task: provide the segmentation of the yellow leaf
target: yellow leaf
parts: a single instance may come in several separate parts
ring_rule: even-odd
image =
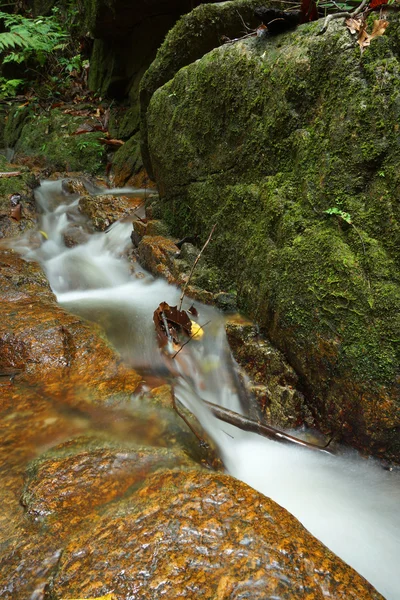
[[[200,325],[192,320],[191,321],[191,338],[195,340],[200,340],[203,336],[204,335],[204,331],[200,326]]]

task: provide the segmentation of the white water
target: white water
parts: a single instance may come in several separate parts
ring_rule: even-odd
[[[201,341],[193,341],[182,351],[176,364],[181,374],[176,384],[176,393],[181,401],[190,406],[219,445],[229,472],[273,499],[293,513],[311,532],[373,584],[389,600],[398,600],[400,596],[400,473],[383,470],[376,462],[363,459],[350,451],[344,456],[336,457],[263,439],[254,434],[245,433],[216,420],[201,403],[201,397],[235,410],[240,410],[231,362],[223,327],[223,319],[215,309],[196,304],[200,325],[210,321],[205,328],[206,333]],[[156,371],[166,367],[157,345],[152,316],[160,302],[165,301],[173,305],[178,303],[179,291],[161,280],[153,280],[148,274],[139,279],[121,255],[130,244],[131,224],[117,223],[106,233],[92,235],[86,244],[68,249],[63,242],[63,235],[73,223],[79,221],[76,196],[64,194],[60,182],[45,182],[36,192],[37,201],[43,212],[39,228],[49,236],[39,248],[33,249],[28,244],[20,249],[28,259],[41,261],[59,302],[68,309],[101,323],[112,341],[127,361],[136,366]]]

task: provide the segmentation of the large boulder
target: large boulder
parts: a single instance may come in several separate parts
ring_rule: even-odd
[[[197,0],[150,0],[133,2],[126,0],[84,0],[84,10],[88,28],[94,39],[94,43],[90,61],[89,82],[90,88],[101,94],[124,102],[125,106],[112,111],[110,122],[110,130],[113,136],[128,141],[130,146],[118,150],[114,158],[113,172],[118,184],[123,183],[142,168],[140,157],[140,141],[137,135],[140,123],[139,98],[139,87],[144,74],[156,56],[157,50],[167,37],[164,47],[168,48],[169,44],[167,34],[180,17],[199,5],[193,15],[207,15],[207,25],[197,31],[198,17],[184,16],[180,22],[180,49],[174,51],[169,68],[177,69],[200,56],[222,42],[222,37],[242,35],[244,27],[242,19],[255,21],[249,6],[260,5],[260,0],[236,0],[232,2],[201,2]],[[159,84],[159,77],[165,77],[165,73],[152,72],[142,89],[141,110]],[[195,39],[190,38],[190,45],[186,44],[185,33],[187,28],[195,35]],[[145,154],[145,168],[150,167]],[[241,15],[236,11],[240,7]]]
[[[140,597],[144,600],[187,598],[188,594],[197,598],[241,598],[250,597],[254,600],[270,598],[327,598],[347,600],[361,598],[375,599],[382,598],[367,582],[334,556],[329,550],[311,536],[287,511],[242,483],[226,475],[190,469],[181,471],[162,471],[149,477],[139,491],[117,507],[112,507],[86,531],[72,538],[64,551],[50,587],[52,599],[60,600],[68,595],[76,597],[96,597],[113,591],[116,598]]]
[[[385,34],[372,42],[360,58],[360,50],[342,22],[335,22],[324,36],[318,36],[320,22],[302,26],[295,31],[276,37],[252,38],[221,46],[178,72],[153,94],[144,120],[151,162],[163,201],[163,213],[176,236],[198,233],[205,239],[214,223],[218,226],[208,251],[237,285],[241,308],[257,320],[273,342],[282,350],[299,375],[316,423],[342,440],[385,457],[400,461],[400,318],[400,243],[399,145],[400,89],[397,73],[400,67],[400,20],[392,14]],[[167,56],[164,69],[170,69]]]

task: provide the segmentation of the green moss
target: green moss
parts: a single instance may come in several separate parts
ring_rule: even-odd
[[[358,48],[352,48],[349,33],[341,24],[334,24],[326,36],[314,36],[319,23],[300,27],[295,32],[264,41],[252,40],[215,49],[196,62],[180,70],[173,79],[153,93],[147,115],[148,136],[153,169],[163,197],[163,214],[177,236],[196,231],[205,239],[213,222],[218,224],[209,252],[237,286],[240,306],[260,322],[310,383],[347,376],[370,385],[393,385],[399,372],[399,321],[400,207],[399,143],[400,101],[398,82],[399,63],[396,16],[385,40],[365,50],[361,64]],[[332,207],[350,213],[353,226],[323,212]],[[321,348],[330,348],[326,356]]]
[[[9,115],[6,130],[6,142],[8,146],[14,146],[17,156],[29,156],[34,157],[53,170],[80,171],[92,173],[97,173],[104,167],[106,158],[105,147],[98,140],[104,135],[100,132],[92,132],[76,135],[76,131],[81,127],[86,120],[82,117],[68,115],[57,109],[47,112],[15,111]]]
[[[173,78],[179,70],[195,61],[214,48],[224,43],[227,38],[235,38],[243,35],[243,20],[251,27],[255,27],[260,23],[254,15],[254,8],[260,5],[259,0],[235,0],[230,2],[202,4],[180,19],[167,35],[164,42],[158,50],[157,55],[140,82],[140,102],[142,145],[142,153],[144,164],[148,172],[152,175],[153,173],[148,146],[147,133],[147,109],[154,92]],[[274,6],[286,8],[284,4],[275,1]]]

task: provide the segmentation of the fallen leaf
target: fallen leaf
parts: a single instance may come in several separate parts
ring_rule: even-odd
[[[369,8],[374,9],[382,5],[388,4],[388,0],[371,0],[370,5],[369,3]]]
[[[385,20],[375,20],[374,23],[372,33],[370,34],[370,38],[372,39],[376,37],[381,36],[385,33],[385,31],[389,24],[389,21]]]
[[[200,325],[194,321],[191,320],[191,338],[195,340],[199,340],[203,337],[204,333],[204,331]]]
[[[354,34],[360,31],[361,29],[362,24],[360,20],[355,18],[347,18],[345,22],[351,34]]]
[[[196,317],[198,316],[198,312],[196,308],[195,308],[193,304],[188,310],[188,312],[192,315]]]
[[[388,20],[375,20],[373,25],[373,29],[370,35],[367,31],[366,31],[364,27],[359,31],[359,35],[357,41],[359,45],[362,53],[365,48],[369,46],[372,40],[377,37],[382,36],[385,32],[385,31],[389,24]]]
[[[18,222],[21,220],[22,214],[22,209],[21,204],[19,204],[16,206],[11,208],[10,213],[10,217],[16,221]]]
[[[100,138],[97,140],[101,143],[106,144],[104,145],[115,146],[119,147],[123,145],[124,145],[124,141],[117,139]]]
[[[367,33],[365,29],[364,28],[361,32],[360,30],[359,36],[357,40],[357,42],[360,47],[362,53],[364,49],[370,45],[371,40],[371,36]]]
[[[162,302],[153,314],[153,320],[155,324],[159,345],[161,349],[165,348],[170,342],[173,346],[174,350],[180,349],[181,343],[180,336],[190,337],[191,333],[192,323],[186,311],[179,311],[177,306],[170,307],[167,302]]]

